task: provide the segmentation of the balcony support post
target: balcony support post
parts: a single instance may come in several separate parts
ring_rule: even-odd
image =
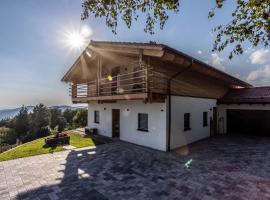
[[[96,83],[97,89],[97,96],[100,96],[100,81],[101,67],[101,59],[99,54],[98,58],[98,62],[97,77],[97,85]]]

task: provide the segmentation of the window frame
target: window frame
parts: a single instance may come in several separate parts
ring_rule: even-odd
[[[208,112],[206,111],[204,112],[203,113],[203,127],[207,127],[208,125]]]
[[[98,110],[94,110],[94,123],[99,124],[100,122],[100,112]]]
[[[140,131],[145,132],[149,132],[149,117],[148,113],[138,113],[138,123],[137,130]],[[147,128],[143,128],[141,125],[141,120],[142,122],[141,116],[144,116],[142,115],[146,115],[146,126],[145,127]]]
[[[191,130],[191,113],[184,113],[184,131],[188,131]],[[187,117],[189,118],[186,118]],[[189,121],[186,121],[187,120]],[[186,124],[187,123],[189,124]]]

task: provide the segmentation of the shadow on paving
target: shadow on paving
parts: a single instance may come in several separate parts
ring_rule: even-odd
[[[270,159],[265,159],[270,157],[270,138],[226,137],[222,137],[214,137],[197,143],[187,148],[182,155],[176,152],[167,153],[161,152],[119,141],[108,144],[100,145],[95,149],[87,150],[71,151],[66,158],[65,168],[63,171],[63,175],[58,184],[44,186],[27,192],[18,194],[18,199],[102,199],[201,199],[269,199],[270,195]],[[184,164],[192,159],[192,161],[189,166]]]

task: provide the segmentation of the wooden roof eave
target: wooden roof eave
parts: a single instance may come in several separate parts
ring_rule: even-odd
[[[99,53],[102,54],[102,52],[120,53],[123,54],[140,55],[141,52],[142,54],[142,55],[154,57],[162,57],[164,54],[164,50],[161,48],[151,47],[153,48],[140,46],[136,47],[122,46],[103,46],[89,45],[91,46],[87,47],[88,49]]]
[[[70,82],[70,79],[69,79],[72,72],[76,67],[78,63],[79,62],[81,57],[85,52],[84,50],[82,53],[76,60],[72,65],[68,71],[66,73],[61,80],[61,81],[66,83]]]
[[[219,79],[223,80],[229,84],[233,85],[237,85],[243,87],[252,87],[252,85],[234,77],[209,65],[180,52],[175,52],[175,50],[171,50],[171,48],[165,47],[164,48],[164,54],[163,59],[170,62],[183,66],[188,66],[192,63],[191,62],[195,63],[191,66],[191,68],[200,73]]]

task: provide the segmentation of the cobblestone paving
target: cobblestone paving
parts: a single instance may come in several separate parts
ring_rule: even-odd
[[[217,199],[270,199],[270,138],[230,137],[215,137],[197,143],[182,151],[183,155],[175,152],[168,153],[152,150],[123,142],[113,142],[108,144],[100,145],[95,149],[83,149],[67,151],[8,161],[0,162],[0,199],[68,199],[72,200],[83,199],[164,199],[202,199],[206,200]],[[189,161],[189,165],[184,164]]]

